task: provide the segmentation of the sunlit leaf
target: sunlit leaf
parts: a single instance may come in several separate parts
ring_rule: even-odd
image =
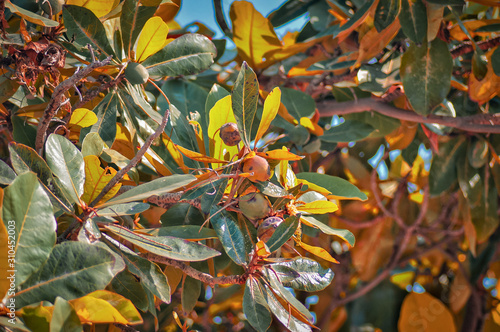
[[[288,151],[281,149],[275,149],[277,150],[272,150],[264,152],[258,152],[257,155],[261,156],[268,159],[281,160],[289,160],[293,161],[296,160],[300,160],[304,158],[304,156],[299,156],[292,153]]]
[[[309,245],[302,242],[298,242],[297,245],[299,246],[310,253],[318,257],[333,263],[340,263],[334,258],[333,258],[329,252],[323,248]]]
[[[264,103],[264,107],[263,112],[255,138],[256,143],[262,138],[268,129],[272,121],[278,113],[281,101],[281,90],[276,86],[267,97]]]
[[[59,26],[59,22],[52,20],[32,12],[21,7],[13,3],[9,0],[5,1],[5,7],[9,9],[13,13],[32,23],[46,27],[55,27]]]
[[[136,50],[136,58],[137,62],[141,62],[148,58],[150,55],[154,54],[162,49],[166,45],[167,41],[166,41],[169,30],[167,25],[160,17],[154,16],[146,22],[138,39]]]
[[[221,160],[207,156],[200,153],[191,151],[182,147],[182,146],[175,144],[174,144],[177,149],[184,155],[190,159],[202,162],[213,163],[220,163],[224,164],[228,162],[224,160]]]
[[[50,332],[62,331],[75,332],[79,332],[83,331],[83,327],[77,314],[73,306],[67,301],[60,297],[57,297],[55,301],[53,309],[52,318],[50,322]]]
[[[77,109],[76,109],[72,112],[71,117],[69,123],[70,127],[72,125],[82,127],[82,128],[91,126],[96,123],[98,119],[95,113],[87,109],[83,108],[79,108]]]
[[[116,174],[116,170],[107,167],[106,169],[101,168],[99,158],[93,155],[84,157],[85,167],[85,177],[84,192],[81,197],[84,202],[89,203],[93,201],[107,184],[114,176]],[[98,204],[106,201],[116,195],[121,186],[118,182],[99,202]]]
[[[65,5],[74,5],[83,7],[88,9],[94,13],[97,17],[101,17],[109,13],[119,2],[118,0],[109,1],[107,0],[67,0]]]
[[[313,214],[322,214],[335,212],[338,208],[337,204],[334,203],[329,201],[314,201],[316,202],[312,202],[301,205],[296,206],[296,207],[299,211],[308,213]]]
[[[144,1],[138,0],[124,0],[120,18],[120,24],[123,46],[126,55],[130,57],[130,52],[135,43],[137,37],[148,19],[153,16],[157,7],[140,5]]]
[[[297,178],[306,180],[313,183],[320,185],[332,193],[328,196],[337,199],[347,199],[366,200],[368,197],[355,186],[349,182],[341,178],[329,175],[316,173],[309,173],[306,172],[302,173],[298,173]]]

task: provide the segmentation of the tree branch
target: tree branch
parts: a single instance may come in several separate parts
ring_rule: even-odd
[[[90,74],[94,69],[105,66],[111,61],[112,57],[110,56],[102,61],[94,61],[90,64],[82,69],[76,72],[70,77],[62,82],[56,87],[40,121],[37,130],[35,147],[37,152],[41,155],[46,137],[47,129],[52,119],[59,108],[66,100],[64,93],[72,87],[78,82]]]
[[[241,275],[232,275],[228,276],[214,277],[209,274],[201,272],[195,269],[183,262],[174,260],[164,257],[160,256],[150,253],[146,253],[141,256],[151,261],[168,265],[178,268],[184,273],[193,278],[199,280],[208,285],[212,287],[216,285],[243,284],[244,284],[248,276],[246,273]]]
[[[373,111],[394,118],[401,120],[420,123],[437,124],[471,132],[500,134],[500,114],[482,114],[460,117],[454,117],[434,115],[422,116],[414,112],[398,108],[385,103],[379,99],[369,98],[364,98],[353,101],[341,102],[329,100],[322,101],[317,103],[317,108],[321,117],[359,113],[367,111]]]
[[[214,2],[216,20],[221,29],[226,36],[232,36],[232,33],[228,26],[224,16],[221,0],[214,0],[213,4]]]

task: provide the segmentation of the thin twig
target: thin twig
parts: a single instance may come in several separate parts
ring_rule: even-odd
[[[231,37],[232,33],[228,26],[224,16],[221,0],[214,0],[214,3],[216,20],[219,26],[225,35]]]
[[[94,61],[84,68],[78,71],[70,77],[62,82],[56,87],[40,121],[37,130],[35,147],[37,152],[41,154],[46,137],[46,133],[50,123],[55,114],[61,105],[65,102],[66,98],[63,94],[92,72],[94,69],[105,66],[111,61],[112,57],[110,56],[102,61]],[[91,50],[90,44],[89,49]]]
[[[183,272],[189,276],[195,279],[199,280],[208,285],[212,287],[216,285],[243,284],[244,284],[248,276],[246,273],[241,275],[232,275],[228,276],[214,277],[209,274],[201,272],[195,269],[183,262],[156,255],[151,253],[146,253],[141,256],[147,259],[147,260],[172,266],[178,268]]]

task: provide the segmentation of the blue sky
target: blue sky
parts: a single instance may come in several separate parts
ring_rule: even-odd
[[[223,34],[216,22],[214,9],[212,0],[182,0],[180,10],[176,17],[176,21],[182,26],[185,26],[193,22],[198,21],[204,24],[216,33],[215,38],[222,38]],[[250,1],[258,11],[266,17],[271,12],[282,5],[287,0],[250,0]],[[307,14],[276,30],[278,36],[282,36],[289,30],[294,31],[299,30],[304,26],[308,19]],[[224,14],[225,14],[227,23],[230,27],[229,11],[231,3],[236,0],[222,0]]]

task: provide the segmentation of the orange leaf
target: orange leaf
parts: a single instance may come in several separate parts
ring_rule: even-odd
[[[324,132],[323,128],[320,127],[317,123],[310,119],[306,117],[302,117],[300,120],[300,124],[306,128],[307,128],[310,133],[317,136],[322,136]]]
[[[190,159],[202,162],[217,163],[227,163],[227,161],[221,160],[204,155],[197,152],[194,152],[176,144],[174,144],[177,149],[184,155]]]
[[[362,16],[358,18],[355,22],[351,22],[351,20],[345,21],[347,22],[340,27],[345,29],[344,25],[351,24],[348,28],[340,32],[336,37],[338,38],[339,42],[341,42],[347,37],[351,34],[352,30],[353,31],[366,21],[367,16],[369,15],[371,11],[375,10],[378,4],[378,0],[375,0],[371,5],[369,9],[365,12],[364,12]]]
[[[407,148],[413,140],[417,131],[418,125],[412,122],[405,121],[401,121],[401,125],[391,133],[385,136],[385,138],[390,147],[391,150],[402,149]]]
[[[326,250],[320,247],[317,247],[306,244],[300,241],[296,244],[305,250],[315,255],[316,256],[333,263],[339,263],[336,259],[331,256]]]
[[[317,200],[319,201],[314,201],[309,203],[303,204],[305,205],[296,206],[297,210],[304,212],[307,212],[313,214],[322,214],[335,212],[338,208],[337,204],[334,203],[329,201]]]
[[[85,175],[84,192],[81,198],[84,202],[89,203],[95,199],[116,173],[116,170],[108,167],[104,169],[100,167],[100,162],[98,157],[94,155],[89,155],[84,157],[85,167]],[[98,203],[103,203],[113,197],[117,193],[121,186],[118,182]]]
[[[399,19],[397,19],[386,28],[380,32],[377,31],[375,27],[371,29],[360,39],[359,55],[354,67],[374,57],[382,51],[387,45],[396,35],[399,31],[401,26],[400,27]]]
[[[159,5],[154,15],[162,18],[162,20],[166,23],[168,23],[174,19],[180,8],[178,4],[170,2],[166,2]]]
[[[264,105],[262,117],[259,125],[257,133],[255,139],[255,144],[261,139],[268,129],[272,121],[276,116],[278,112],[281,102],[281,91],[277,86],[269,94],[265,100]]]
[[[271,251],[270,253],[266,245],[263,241],[258,241],[255,248],[255,251],[259,257],[263,257],[265,258],[271,255]]]
[[[492,67],[491,61],[491,57],[496,48],[489,51],[485,54],[488,60],[487,65],[487,72],[484,78],[480,81],[471,73],[468,86],[469,88],[469,97],[474,101],[480,104],[484,104],[485,103],[497,95],[500,91],[500,77],[495,74]]]
[[[256,154],[267,159],[284,160],[300,160],[304,158],[304,156],[299,156],[292,153],[287,150],[283,150],[278,149],[265,152],[259,152]]]

